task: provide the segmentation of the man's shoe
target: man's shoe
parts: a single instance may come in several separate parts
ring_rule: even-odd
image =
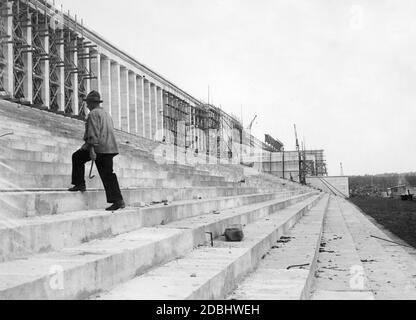
[[[81,191],[79,192],[84,192],[86,191],[86,187],[84,186],[75,186],[73,187],[68,189],[69,192],[76,192]]]
[[[124,209],[126,206],[124,201],[122,200],[120,201],[119,201],[113,204],[113,205],[106,209],[106,211],[116,211],[120,209]]]

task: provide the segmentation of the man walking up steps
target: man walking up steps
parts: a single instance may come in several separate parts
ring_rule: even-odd
[[[114,211],[125,208],[125,203],[122,196],[116,174],[113,171],[113,158],[119,154],[118,148],[114,132],[114,126],[111,116],[99,105],[103,102],[98,91],[91,91],[85,100],[90,111],[86,122],[84,138],[85,144],[77,151],[72,155],[72,184],[75,186],[68,190],[74,192],[80,191],[82,192],[86,191],[85,176],[85,164],[90,161],[95,161],[99,174],[104,186],[108,203],[112,204],[106,211]]]

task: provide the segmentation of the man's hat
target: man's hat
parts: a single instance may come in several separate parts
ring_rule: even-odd
[[[84,100],[84,101],[88,102],[88,101],[92,102],[96,102],[101,103],[103,102],[99,93],[100,92],[95,91],[91,91]]]

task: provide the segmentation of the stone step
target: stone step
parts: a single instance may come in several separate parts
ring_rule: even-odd
[[[256,194],[217,198],[202,200],[193,200],[172,202],[168,205],[158,205],[142,208],[131,207],[121,211],[115,215],[111,215],[103,210],[80,211],[51,216],[29,218],[24,220],[8,219],[2,219],[0,227],[1,250],[0,261],[8,260],[25,257],[29,254],[61,249],[61,248],[71,246],[94,239],[108,237],[138,229],[142,227],[148,227],[172,222],[176,220],[208,213],[216,210],[220,212],[227,209],[279,199],[286,199],[294,195],[287,193],[273,193],[261,195]]]
[[[1,123],[5,125],[7,129],[13,129],[16,124],[21,125],[23,124],[32,129],[38,128],[41,123],[41,127],[40,130],[52,132],[54,136],[58,136],[71,137],[78,136],[84,131],[84,122],[44,111],[36,110],[32,108],[24,106],[20,106],[16,104],[5,101],[0,101],[1,105],[0,111]],[[119,141],[130,141],[136,150],[140,150],[148,152],[154,149],[160,144],[151,140],[116,130],[116,136]]]
[[[141,276],[135,278],[111,289],[103,294],[99,294],[98,299],[111,300],[201,300],[222,299],[249,273],[256,267],[270,247],[309,210],[315,206],[320,200],[323,195],[319,195],[275,210],[270,210],[265,214],[257,216],[257,219],[235,221],[231,222],[244,224],[244,241],[235,243],[227,242],[221,237],[214,242],[214,247],[204,247],[195,250],[184,257],[153,269]],[[224,230],[222,226],[219,230]]]
[[[0,173],[4,178],[14,174],[14,175],[19,176],[27,174],[32,175],[71,175],[72,169],[72,164],[68,164],[45,162],[41,162],[18,160],[8,160],[0,159]],[[141,168],[124,167],[121,163],[121,166],[116,160],[114,168],[115,173],[121,178],[133,178],[156,179],[185,179],[194,180],[198,179],[201,181],[225,181],[224,177],[195,173],[186,173],[174,170],[173,172],[157,170],[144,170]],[[95,165],[94,167],[93,174],[98,176],[98,172]],[[90,168],[90,163],[86,163],[86,167]]]
[[[32,174],[36,173],[38,175],[70,175],[72,171],[72,163],[71,163],[28,161],[22,160],[10,160],[0,159],[0,173],[14,173],[17,175]],[[162,171],[157,171],[143,170],[142,166],[138,165],[137,168],[133,167],[126,167],[119,163],[117,158],[114,163],[114,171],[121,177],[155,178],[158,179],[167,179],[169,174],[175,175],[180,173],[170,173]],[[96,167],[94,165],[94,174],[98,174]],[[90,163],[85,164],[89,170]]]
[[[56,148],[52,147],[47,151],[36,151],[20,149],[10,149],[10,148],[0,144],[0,152],[4,153],[0,156],[0,160],[9,166],[14,167],[14,162],[24,162],[31,166],[32,162],[39,163],[57,163],[62,164],[65,166],[72,166],[72,154],[74,150],[62,149],[57,150]],[[210,172],[204,170],[200,170],[190,167],[186,167],[178,165],[159,165],[154,162],[150,162],[139,157],[132,157],[121,155],[115,158],[114,166],[116,169],[126,167],[133,169],[140,169],[146,171],[167,171],[177,173],[207,175],[217,177],[221,177],[223,176],[211,174]],[[31,144],[31,149],[36,148]]]
[[[0,141],[0,148],[3,152],[1,159],[12,160],[16,159],[30,161],[42,161],[72,163],[72,154],[81,147],[81,143],[75,147],[57,147],[33,144],[29,143],[23,138],[21,141],[11,142]],[[156,163],[153,159],[147,158],[140,155],[124,153],[121,150],[121,155],[117,156],[115,161],[125,166],[131,166],[135,167],[137,165],[147,169],[155,169],[160,168],[160,165]]]
[[[0,261],[24,258],[37,253],[60,249],[92,240],[113,236],[141,228],[166,224],[174,221],[217,211],[221,212],[225,210],[258,203],[286,199],[293,195],[285,193],[274,193],[270,194],[258,194],[216,198],[205,200],[193,200],[172,202],[168,205],[158,205],[142,208],[129,207],[113,215],[101,210],[80,211],[51,216],[37,217],[17,220],[13,219],[2,219],[0,227],[1,250]]]
[[[371,237],[375,236],[392,241],[388,236],[367,219],[359,209],[346,200],[341,198],[337,198],[341,213],[354,242],[356,250],[364,268],[364,272],[368,280],[368,286],[373,293],[376,300],[416,300],[416,260],[399,246]]]
[[[0,133],[4,133],[9,132],[13,133],[14,135],[23,133],[36,134],[43,137],[52,135],[51,132],[41,127],[36,127],[17,121],[12,120],[14,119],[0,117]]]
[[[62,135],[58,135],[53,132],[46,130],[44,130],[40,127],[22,127],[17,124],[11,123],[7,125],[0,124],[0,133],[10,133],[5,137],[8,139],[14,139],[25,137],[37,138],[40,141],[45,141],[47,144],[49,140],[59,141],[65,143],[78,143],[83,137],[83,132],[78,132],[74,135],[68,135],[66,134]]]
[[[14,134],[3,137],[1,141],[2,144],[6,144],[12,148],[21,147],[20,141],[24,141],[32,146],[45,149],[53,147],[54,148],[73,150],[77,150],[84,142],[82,139],[83,131],[72,135],[59,136],[49,132],[45,134],[39,133],[37,127],[30,130],[10,129],[0,129],[0,132],[12,132]],[[146,151],[137,148],[135,144],[128,141],[117,139],[118,143],[122,151],[125,149],[136,154],[144,158],[153,158],[154,155],[153,151],[158,149]]]
[[[198,225],[192,224],[190,228],[179,228],[167,225],[150,228],[143,228],[108,239],[92,241],[72,248],[66,248],[56,252],[36,255],[27,259],[11,261],[0,263],[0,300],[55,299],[80,299],[87,298],[96,293],[115,286],[145,272],[150,268],[167,262],[191,252],[196,247],[206,243],[206,232],[210,231],[220,233],[224,225],[229,225],[237,221],[242,222],[249,219],[250,215],[264,216],[276,212],[278,208],[286,207],[312,196],[302,195],[286,200],[275,200],[254,205],[247,206],[225,212],[220,215],[208,214],[200,217],[201,223]],[[147,216],[156,225],[161,223],[154,213]],[[186,218],[181,210],[180,215],[175,218]],[[286,215],[282,209],[282,218]],[[191,216],[195,216],[195,212],[191,212]],[[150,287],[145,287],[148,292]],[[174,212],[170,217],[175,216]]]
[[[324,221],[324,227],[319,256],[313,287],[313,291],[311,297],[312,300],[374,300],[374,296],[368,285],[368,280],[365,274],[364,269],[356,250],[354,242],[346,225],[339,206],[338,201],[335,197],[331,197],[326,217]]]
[[[320,241],[323,228],[323,222],[326,212],[328,204],[329,196],[325,195],[319,203],[313,208],[305,213],[304,217],[291,229],[283,233],[281,238],[273,244],[271,248],[264,256],[257,269],[240,283],[236,289],[226,299],[235,300],[299,300],[308,298],[313,280],[320,246]]]
[[[10,190],[22,191],[29,189],[47,188],[58,189],[71,185],[71,175],[42,175],[30,174],[18,175],[9,173],[5,174],[3,173],[0,178],[0,191],[12,191]],[[232,182],[227,182],[216,179],[194,177],[187,179],[183,177],[175,179],[170,179],[136,178],[132,177],[128,178],[122,177],[118,177],[119,183],[122,188],[153,187],[172,187],[207,186],[220,186],[229,187],[239,185]],[[96,176],[93,180],[86,179],[87,188],[98,189],[96,188],[102,189],[102,182],[95,170]],[[89,171],[89,167],[86,173],[87,175]]]
[[[77,150],[75,149],[79,148],[83,144],[82,137],[79,139],[68,139],[60,137],[56,137],[52,135],[45,137],[39,137],[34,131],[33,133],[19,134],[16,131],[13,135],[9,135],[3,138],[4,142],[8,142],[12,144],[19,142],[23,140],[27,143],[34,145],[54,147],[57,148],[65,148]]]
[[[35,140],[29,142],[30,138],[22,137],[16,140],[11,140],[6,138],[0,140],[0,148],[21,151],[43,152],[54,153],[54,154],[58,153],[62,156],[60,158],[71,159],[73,153],[77,150],[83,145],[83,141],[80,140],[79,142],[74,144],[52,143],[47,144],[41,143]],[[120,147],[120,153],[122,158],[123,156],[127,160],[139,159],[141,163],[146,163],[150,165],[158,165],[154,160],[153,154],[139,152],[131,147],[126,147],[124,148]]]
[[[0,147],[5,148],[16,150],[32,151],[41,152],[48,152],[53,153],[60,152],[64,152],[71,155],[71,154],[82,146],[82,143],[75,146],[67,147],[69,148],[63,147],[41,144],[36,144],[29,142],[24,138],[23,138],[18,141],[11,140],[4,138],[0,140]]]
[[[70,132],[65,131],[65,135],[61,136],[52,134],[50,130],[42,130],[37,126],[32,126],[25,124],[20,129],[21,123],[19,118],[19,122],[12,122],[15,120],[13,117],[7,119],[7,125],[2,129],[5,131],[9,131],[14,129],[16,138],[18,140],[22,140],[17,138],[23,137],[31,139],[42,138],[46,138],[48,144],[50,144],[49,140],[58,140],[61,144],[66,142],[71,143],[75,147],[79,147],[81,140],[82,132],[74,131],[74,127],[69,127]],[[143,138],[121,132],[117,132],[117,135],[120,135],[124,137],[128,137],[134,140],[143,140]],[[149,140],[145,142],[154,145],[154,150],[160,144]],[[53,129],[59,129],[54,126],[50,126],[50,123],[42,123],[45,127],[47,125]],[[52,116],[49,122],[56,122],[56,115],[52,115]],[[127,145],[125,139],[119,139],[119,142],[123,145]],[[34,117],[38,116],[39,112],[37,110],[31,115]],[[134,142],[129,141],[131,145],[131,148],[135,146]],[[44,139],[39,139],[38,143],[44,143]],[[71,119],[71,126],[73,126],[74,122],[73,123]],[[75,132],[72,136],[69,134]],[[140,149],[135,151],[140,152]],[[76,136],[78,138],[72,138]],[[40,129],[42,131],[39,133]],[[4,138],[8,139],[9,137]]]
[[[66,139],[76,137],[80,139],[84,128],[84,122],[68,118],[54,114],[24,106],[19,106],[15,104],[6,102],[2,103],[0,115],[6,121],[0,121],[6,123],[7,129],[15,129],[15,123],[20,124],[24,123],[26,127],[31,129],[30,135],[36,136],[36,131],[39,129],[46,132],[45,134],[49,137],[49,131],[55,137],[62,137]],[[148,139],[116,130],[116,135],[122,150],[122,154],[127,150],[134,151],[135,155],[140,154],[144,157],[150,156],[149,159],[153,161],[153,151],[158,148],[163,146],[162,144]],[[40,123],[43,128],[38,128]],[[191,168],[191,165],[186,166]]]
[[[0,193],[0,217],[18,218],[47,215],[53,215],[77,211],[101,209],[106,205],[106,199],[104,190],[90,190],[84,193],[77,192],[75,193],[64,190],[31,190],[24,192],[6,192]],[[147,188],[125,189],[122,190],[123,197],[127,205],[135,205],[143,202],[148,203],[166,200],[173,201],[186,200],[207,199],[221,197],[260,193],[270,193],[274,191],[270,189],[262,189],[243,187],[201,187],[183,188],[174,187],[170,188]]]
[[[32,162],[36,163],[57,163],[62,164],[64,168],[71,169],[72,167],[72,151],[67,152],[66,150],[57,152],[56,151],[50,152],[31,151],[16,149],[11,149],[0,146],[0,152],[3,152],[0,158],[0,162],[4,163],[10,167],[14,168],[14,163],[24,162],[30,167]],[[115,170],[119,170],[124,167],[145,171],[158,172],[164,171],[176,173],[207,175],[217,177],[221,177],[223,176],[211,174],[207,171],[200,170],[189,168],[184,168],[179,166],[173,165],[156,166],[154,163],[151,165],[138,159],[127,158],[121,155],[115,158],[114,165]]]
[[[18,147],[20,149],[26,149],[31,148],[31,150],[36,151],[49,152],[53,153],[53,152],[57,153],[57,150],[52,146],[43,146],[35,145],[32,143],[27,143],[20,141],[15,141],[18,145],[14,147]],[[73,144],[74,148],[69,148],[70,149],[75,149],[79,147],[79,146],[78,142],[77,144]],[[34,130],[38,128],[33,128],[34,131],[31,134],[35,136],[36,130]],[[66,141],[67,137],[59,137],[64,140],[61,141]],[[186,169],[193,168],[190,166],[185,166]],[[65,148],[64,148],[66,152],[68,152],[68,148]],[[68,155],[68,159],[70,157],[72,153]],[[152,156],[150,156],[149,161],[151,160]],[[3,141],[0,141],[0,146],[2,142]],[[133,135],[132,138],[134,137]],[[73,140],[76,141],[78,140]],[[138,150],[133,150],[136,151]],[[149,155],[148,153],[147,156]]]
[[[79,150],[83,143],[82,141],[73,145],[67,145],[59,143],[56,145],[48,145],[40,143],[36,143],[28,141],[29,139],[23,137],[16,141],[0,141],[0,149],[5,150],[20,151],[42,153],[50,153],[55,154],[58,159],[67,163],[71,163],[72,156],[75,151]],[[138,153],[137,150],[128,147],[124,148],[119,145],[120,153],[117,158],[129,164],[139,163],[150,168],[159,167],[165,162],[157,158],[152,154],[146,153]],[[3,158],[12,160],[21,158],[16,157],[12,158],[13,154],[5,154]],[[38,155],[24,156],[29,157],[27,160],[37,160]],[[195,170],[193,167],[189,166],[185,168],[177,168],[177,170]]]

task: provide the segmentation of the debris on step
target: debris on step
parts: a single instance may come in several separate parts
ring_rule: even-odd
[[[232,242],[239,242],[243,240],[244,238],[243,228],[242,225],[234,225],[226,229],[224,235],[227,241]]]
[[[287,237],[283,236],[275,243],[286,243],[290,242],[293,238],[291,237]]]
[[[377,262],[377,261],[373,259],[367,260],[369,259],[362,259],[361,262],[364,263],[370,263]]]
[[[132,207],[141,208],[148,206],[145,202],[136,202],[138,203],[134,203],[133,202]]]
[[[323,266],[321,267],[322,269],[331,270],[345,272],[348,270],[337,268],[339,267],[333,266],[335,267],[329,267]]]
[[[191,278],[195,278],[198,276],[196,275],[198,274],[194,273],[190,275]]]
[[[214,247],[214,237],[212,232],[206,232],[206,235],[207,233],[210,237],[210,241],[211,247]]]
[[[15,133],[11,132],[6,133],[2,134],[1,133],[0,138],[10,135],[13,135]]]
[[[288,270],[296,268],[302,268],[310,265],[310,263],[305,263],[307,264],[294,265],[288,266],[286,269]]]
[[[325,248],[320,248],[319,251],[321,253],[337,253],[334,251],[328,250],[330,251],[323,249]]]
[[[212,214],[216,214],[216,215],[220,214],[220,211],[216,210],[214,210],[213,209]]]
[[[146,206],[151,206],[164,204],[162,205],[169,205],[169,201],[167,200],[163,200],[159,201],[153,201],[149,204],[146,204]]]

